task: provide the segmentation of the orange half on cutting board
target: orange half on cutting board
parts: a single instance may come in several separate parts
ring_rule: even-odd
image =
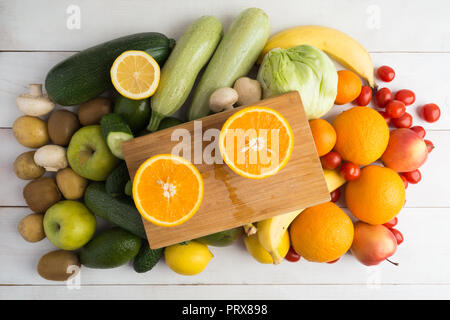
[[[254,179],[259,179],[266,178],[275,174],[283,168],[287,163],[291,155],[293,149],[294,139],[292,130],[286,119],[278,112],[271,108],[254,106],[243,109],[232,115],[224,124],[220,134],[219,143],[219,148],[224,162],[236,173],[244,177]]]
[[[136,207],[142,216],[150,222],[160,226],[168,227],[180,225],[190,219],[198,210],[203,199],[204,187],[202,178],[199,172],[193,164],[181,157],[169,154],[161,154],[152,157],[147,160],[139,167],[134,178],[133,185],[133,197]]]

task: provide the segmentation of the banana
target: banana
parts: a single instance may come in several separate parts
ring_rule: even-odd
[[[257,235],[260,243],[271,255],[275,264],[279,263],[285,258],[280,255],[277,249],[284,233],[292,222],[304,209],[280,215],[264,220],[257,222]],[[343,185],[345,181],[336,170],[326,170],[325,168],[324,173],[328,188],[331,192]]]
[[[374,77],[374,70],[372,60],[370,55],[364,47],[357,41],[353,38],[342,32],[328,27],[320,26],[299,26],[288,29],[276,34],[269,39],[257,62],[261,63],[264,56],[267,52],[274,48],[288,48],[303,44],[311,45],[321,49],[342,65],[352,70],[366,80],[372,88],[376,88]]]

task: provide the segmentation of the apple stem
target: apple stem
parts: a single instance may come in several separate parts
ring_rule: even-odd
[[[396,266],[399,266],[399,263],[391,261],[392,260],[387,259],[385,260],[392,264]]]

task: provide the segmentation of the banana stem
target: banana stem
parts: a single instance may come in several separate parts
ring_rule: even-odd
[[[247,236],[250,236],[256,233],[257,232],[257,228],[256,227],[253,223],[249,223],[249,224],[244,225],[244,230]]]

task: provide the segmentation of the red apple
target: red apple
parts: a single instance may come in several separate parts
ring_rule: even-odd
[[[423,139],[412,130],[405,128],[402,128],[391,131],[388,145],[381,159],[386,166],[398,172],[409,172],[417,169],[426,161],[428,154],[427,147]]]
[[[359,221],[354,224],[354,237],[351,250],[353,256],[364,265],[369,266],[377,265],[381,262],[392,256],[396,252],[397,246],[397,239],[389,229],[382,225],[372,225]]]

